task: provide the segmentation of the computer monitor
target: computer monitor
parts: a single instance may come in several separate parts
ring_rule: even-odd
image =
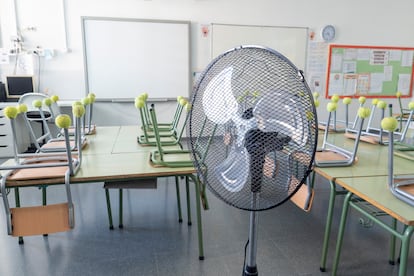
[[[12,76],[6,76],[6,97],[10,99],[14,99],[19,98],[25,93],[34,92],[34,80],[33,76],[28,75],[26,76],[19,75],[14,75]]]

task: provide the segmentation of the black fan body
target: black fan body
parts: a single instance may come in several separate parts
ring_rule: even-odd
[[[193,91],[191,100],[192,104],[188,126],[189,146],[192,150],[193,160],[200,179],[214,194],[227,203],[238,208],[250,211],[249,256],[243,275],[257,275],[256,261],[257,221],[256,212],[276,207],[290,198],[306,180],[311,170],[317,143],[317,117],[312,95],[302,73],[284,56],[273,50],[257,46],[242,46],[222,54],[212,61],[199,77]]]

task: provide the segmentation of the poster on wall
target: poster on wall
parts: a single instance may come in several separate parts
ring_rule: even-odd
[[[384,98],[391,97],[396,97],[396,93],[400,92],[403,97],[411,97],[413,88],[413,68],[414,48],[399,47],[366,46],[344,45],[339,45],[331,44],[329,47],[325,95],[329,99],[332,95],[336,94],[342,97],[361,97],[359,96]]]

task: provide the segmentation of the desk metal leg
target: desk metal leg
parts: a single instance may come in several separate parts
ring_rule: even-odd
[[[181,201],[180,192],[179,181],[179,177],[177,176],[175,176],[176,189],[177,205],[178,211],[179,223],[182,223],[182,218]]]
[[[187,207],[188,220],[187,224],[189,225],[192,225],[191,212],[190,196],[189,189],[189,178],[187,177],[185,178],[186,182],[186,191]],[[196,185],[198,185],[197,183]]]
[[[204,260],[203,238],[202,226],[201,209],[200,190],[200,185],[198,180],[194,175],[190,175],[187,177],[189,177],[193,180],[195,185],[196,201],[197,222],[198,233],[199,253],[199,260]]]
[[[399,276],[406,276],[408,254],[409,252],[410,240],[414,230],[414,226],[406,226],[403,233],[398,232],[396,228],[396,222],[394,221],[389,225],[379,219],[368,211],[359,206],[357,201],[355,202],[351,200],[352,194],[350,191],[345,198],[342,213],[339,231],[337,241],[335,256],[333,267],[333,271],[332,275],[336,275],[340,257],[341,249],[347,216],[349,208],[350,207],[354,208],[357,211],[366,216],[384,229],[388,231],[395,237],[401,239],[401,252],[399,272]]]
[[[349,203],[351,198],[353,194],[350,191],[346,196],[343,204],[343,208],[340,222],[340,226],[338,235],[337,240],[335,255],[335,259],[334,259],[332,275],[335,276],[336,274],[340,256],[343,239],[343,236],[349,208]]]
[[[119,228],[123,229],[123,189],[119,189]]]
[[[391,234],[390,241],[390,245],[389,260],[389,264],[391,265],[395,265],[395,244],[396,239],[395,235]],[[393,231],[397,231],[397,220],[394,218],[392,218],[392,220],[391,227],[395,230]]]
[[[409,250],[411,236],[412,236],[414,228],[414,226],[408,226],[400,237],[402,242],[401,247],[400,265],[399,270],[399,276],[405,276],[407,271],[407,262]]]
[[[105,189],[105,192],[107,204],[107,210],[109,222],[109,229],[112,230],[114,229],[113,224],[112,212],[111,207],[110,197],[109,193],[109,189]]]
[[[332,179],[330,182],[329,180],[330,186],[330,193],[328,210],[326,222],[324,238],[322,251],[322,255],[320,265],[320,271],[325,273],[326,269],[326,262],[328,250],[331,231],[332,221],[336,195],[342,195],[346,193],[343,191],[338,191],[337,192],[335,183]]]

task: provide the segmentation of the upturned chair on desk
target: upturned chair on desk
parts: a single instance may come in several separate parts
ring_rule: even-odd
[[[23,117],[33,144],[37,152],[62,152],[66,150],[65,143],[64,134],[63,130],[55,135],[52,134],[48,126],[48,119],[46,119],[46,116],[42,107],[42,102],[38,101],[33,102],[34,111],[36,109],[40,117],[39,121],[43,124],[43,134],[39,137],[36,136],[35,132],[31,126],[27,113],[28,112],[23,112]],[[74,132],[72,133],[74,137],[70,139],[70,145],[72,151],[77,151],[78,147],[83,147],[86,145],[87,141],[85,137],[81,132],[81,126],[77,128],[72,127]],[[84,111],[83,114],[80,118],[80,122],[82,126],[84,116],[86,115]],[[74,116],[75,122],[76,120],[76,116]],[[80,102],[79,105],[83,105]],[[69,129],[67,133],[70,133]]]
[[[322,147],[315,152],[314,165],[316,167],[344,167],[353,165],[357,160],[357,154],[359,142],[359,139],[356,139],[352,150],[350,151],[339,146],[329,142],[329,128],[326,128],[324,132]],[[302,196],[300,201],[294,203],[306,211],[310,211],[313,202],[314,192],[313,188],[315,179],[315,173],[313,172],[310,177],[308,183],[306,183],[307,191],[308,192],[302,191]],[[358,114],[359,121],[357,134],[358,138],[361,134],[364,120],[369,114],[369,109],[360,107]],[[328,118],[327,123],[330,124],[332,114],[336,109],[336,104],[328,103]],[[363,114],[362,110],[366,110],[365,114]]]
[[[14,163],[1,164],[0,169],[2,173],[0,186],[7,222],[7,231],[9,235],[15,236],[19,236],[19,243],[23,243],[23,236],[37,235],[68,231],[74,227],[74,209],[70,187],[70,177],[76,173],[81,164],[81,153],[79,152],[77,156],[73,156],[69,144],[69,136],[67,132],[67,127],[69,127],[71,120],[68,115],[59,115],[56,119],[56,123],[59,128],[63,128],[65,133],[66,153],[52,153],[48,154],[42,153],[20,155],[16,155]],[[46,204],[45,199],[42,205],[38,205],[26,207],[20,207],[19,188],[37,186],[46,186],[50,183],[58,183],[60,182],[64,184],[67,200],[66,202],[51,204]],[[20,115],[16,107],[8,107],[5,111],[5,115],[11,120],[12,132],[14,136],[16,132],[15,118]],[[16,208],[11,208],[9,203],[8,196],[9,187],[14,187],[16,204]]]
[[[159,123],[156,125],[160,139],[161,143],[166,146],[171,145],[180,145],[180,141],[184,132],[186,125],[187,119],[187,115],[185,120],[180,128],[178,128],[182,113],[187,103],[187,100],[181,97],[177,102],[177,105],[173,119],[171,123]],[[145,99],[141,96],[137,98],[135,104],[137,109],[139,110],[141,122],[141,127],[143,134],[138,136],[137,140],[139,144],[146,146],[155,146],[157,142],[155,140],[155,136],[154,132],[155,126],[149,111],[148,106]],[[154,104],[151,104],[151,109],[154,109]]]

